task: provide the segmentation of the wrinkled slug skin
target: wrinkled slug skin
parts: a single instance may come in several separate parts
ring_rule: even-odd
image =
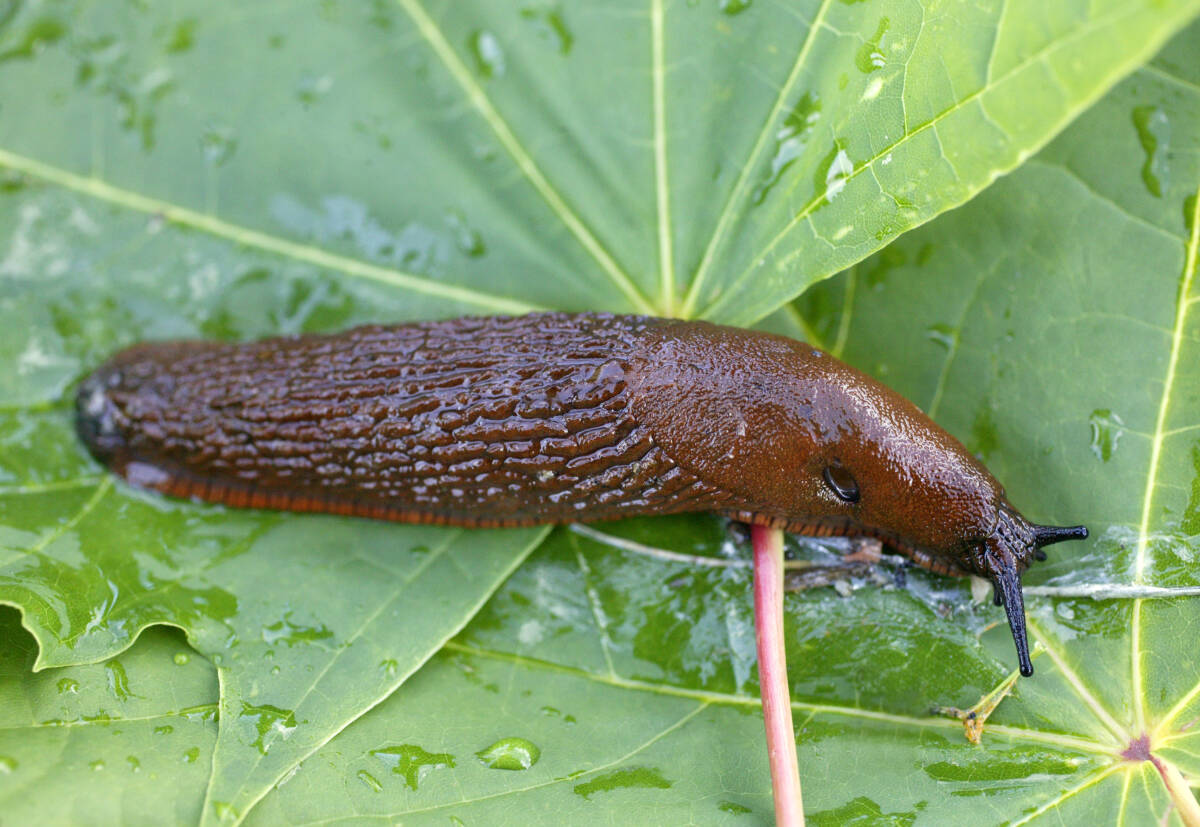
[[[605,316],[550,314],[523,317],[471,318],[394,327],[363,327],[334,336],[301,336],[238,345],[192,342],[138,345],[118,354],[80,388],[80,429],[94,454],[134,484],[178,495],[239,505],[333,512],[407,521],[504,526],[719,508],[727,497],[674,462],[633,414],[631,384],[648,319]]]
[[[518,317],[469,318],[232,344],[201,342],[148,343],[124,349],[82,383],[77,396],[77,429],[94,456],[133,484],[173,495],[240,506],[339,513],[394,520],[487,527],[606,519],[703,510],[806,534],[866,534],[880,537],[938,573],[987,575],[996,585],[1021,651],[1024,641],[1019,575],[1037,557],[1039,545],[1087,536],[1083,527],[1061,529],[1028,523],[1006,500],[1002,487],[961,445],[903,397],[818,349],[784,337],[703,323],[599,314],[544,313]]]
[[[963,447],[904,398],[820,350],[784,337],[703,323],[593,314],[542,314],[519,317],[469,318],[392,327],[361,327],[338,335],[287,337],[243,344],[176,342],[139,344],[114,356],[79,391],[80,431],[95,456],[133,484],[175,495],[235,505],[342,513],[396,520],[490,526],[607,519],[636,515],[708,510],[806,533],[871,533],[933,555],[938,568],[960,569],[959,548],[988,534],[1003,496],[1002,488]],[[836,461],[849,471],[863,492],[858,503],[843,502],[822,479],[822,470]]]

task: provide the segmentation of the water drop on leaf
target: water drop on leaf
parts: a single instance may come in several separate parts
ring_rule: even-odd
[[[1120,416],[1115,414],[1110,409],[1097,409],[1092,411],[1089,420],[1091,431],[1091,449],[1098,459],[1106,462],[1110,460],[1124,431],[1124,423]]]
[[[474,58],[477,72],[485,78],[501,77],[504,73],[506,68],[505,56],[495,35],[485,30],[481,30],[473,33],[469,38],[468,45],[470,52]]]
[[[526,739],[518,737],[500,739],[488,747],[476,753],[481,762],[491,769],[514,770],[526,770],[536,764],[540,757],[540,749],[534,744]]]

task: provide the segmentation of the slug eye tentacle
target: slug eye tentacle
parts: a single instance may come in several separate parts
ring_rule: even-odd
[[[1088,538],[1088,529],[1082,525],[1067,527],[1047,526],[1031,524],[1034,534],[1034,542],[1038,548],[1067,540],[1084,539]],[[1043,555],[1037,559],[1044,559]]]

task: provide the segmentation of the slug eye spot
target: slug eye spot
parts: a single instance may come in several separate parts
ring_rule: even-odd
[[[840,465],[834,464],[826,467],[823,472],[823,478],[828,487],[841,499],[846,502],[855,503],[860,500],[860,492],[857,482],[847,469]]]

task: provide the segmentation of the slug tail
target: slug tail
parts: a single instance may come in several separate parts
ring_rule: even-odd
[[[81,440],[96,460],[110,466],[125,448],[125,440],[117,421],[116,410],[108,394],[111,388],[120,382],[120,373],[106,365],[87,378],[78,389],[75,402],[76,412],[76,431]]]
[[[1020,672],[1022,676],[1028,677],[1033,674],[1033,666],[1030,657],[1022,590],[1019,575],[1014,566],[1007,566],[996,574],[994,582],[997,597],[1002,601],[1006,613],[1017,652]]]

